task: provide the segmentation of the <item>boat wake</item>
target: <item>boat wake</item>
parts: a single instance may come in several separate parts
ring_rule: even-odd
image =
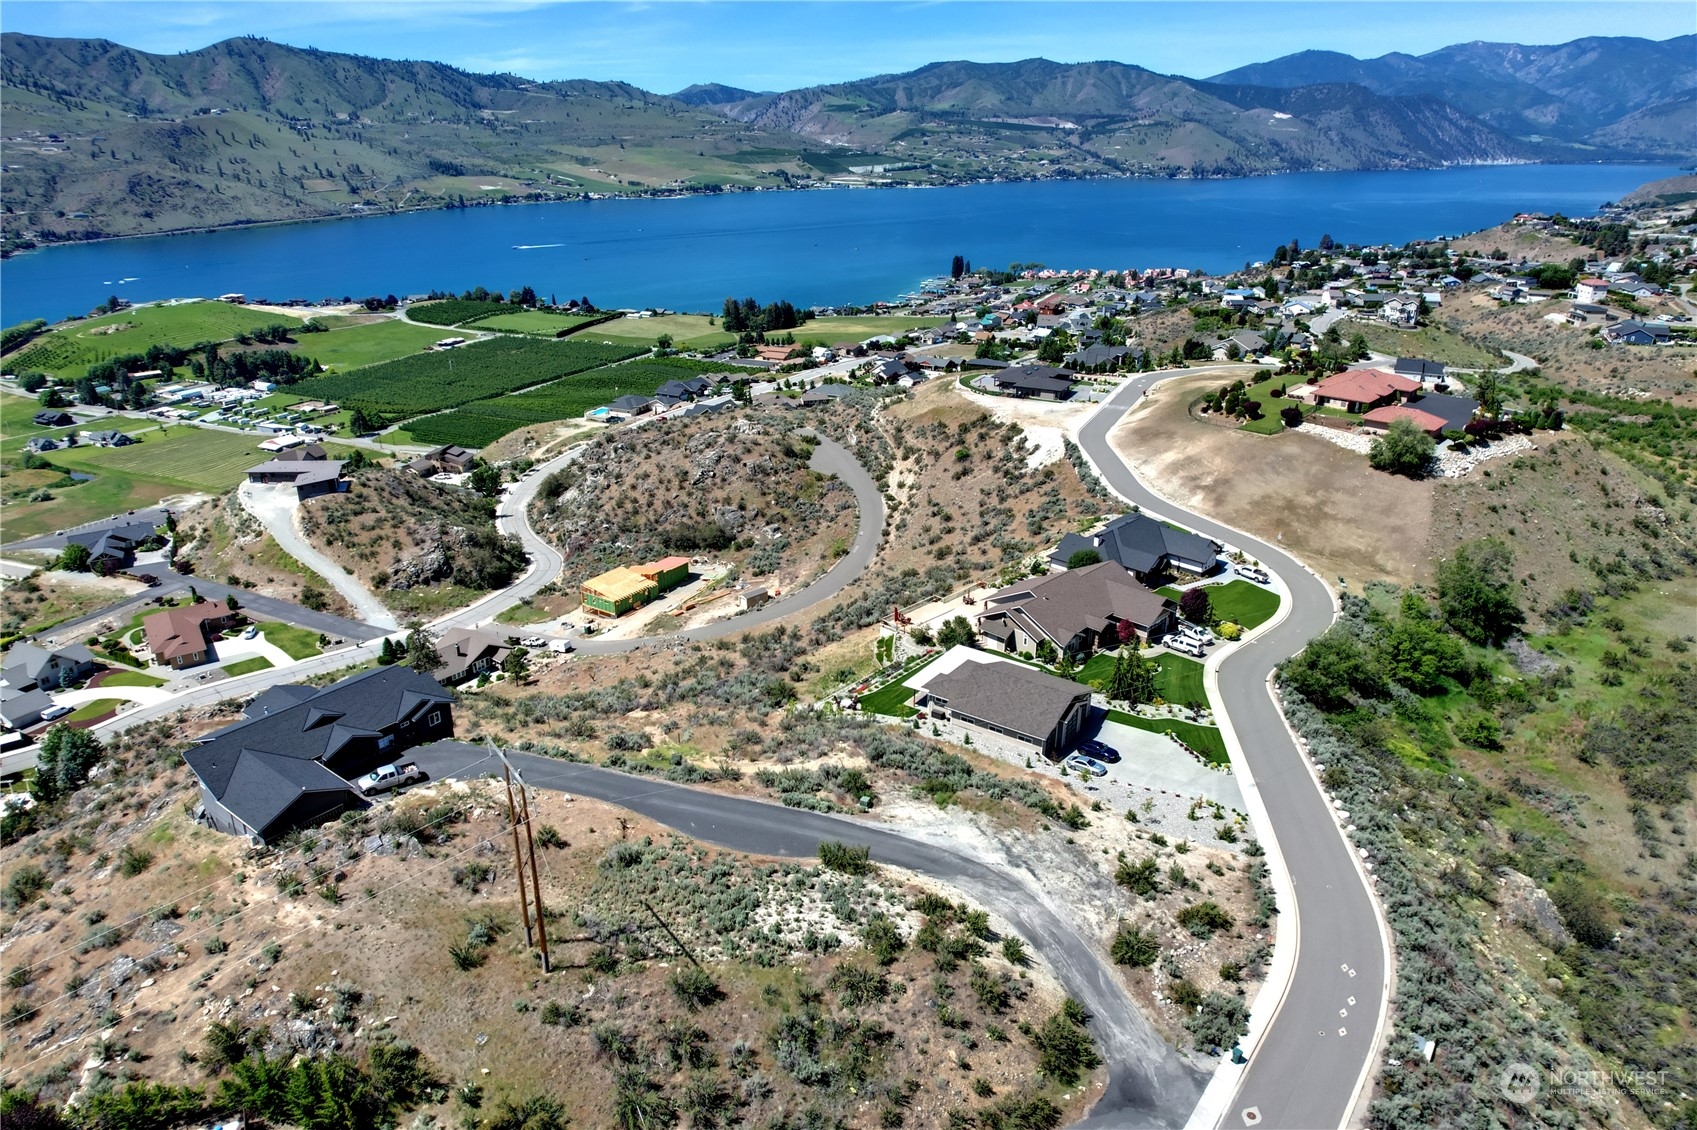
[[[538,249],[555,248],[565,246],[561,243],[550,243],[546,244],[539,244],[527,245],[523,244],[517,245],[513,245],[513,249],[522,250]]]

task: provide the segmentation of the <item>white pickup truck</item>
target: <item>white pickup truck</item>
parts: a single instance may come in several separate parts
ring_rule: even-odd
[[[356,783],[362,794],[369,796],[413,783],[425,780],[427,775],[414,762],[402,765],[390,764],[382,766],[360,778]]]

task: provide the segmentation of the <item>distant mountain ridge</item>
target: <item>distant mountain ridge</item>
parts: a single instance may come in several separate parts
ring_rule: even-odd
[[[1697,130],[1697,34],[1660,41],[1627,37],[1594,37],[1548,46],[1479,42],[1452,45],[1419,57],[1397,52],[1366,60],[1335,52],[1306,51],[1212,76],[1211,82],[1276,87],[1299,87],[1319,82],[1350,82],[1388,96],[1420,95],[1437,97],[1518,138],[1636,147],[1648,152],[1689,153]],[[1683,117],[1683,137],[1667,128]]]
[[[945,184],[987,179],[1114,176],[1213,177],[1327,169],[1389,169],[1540,160],[1685,160],[1697,155],[1693,126],[1697,35],[1672,40],[1592,39],[1552,47],[1465,43],[1420,57],[1394,54],[1371,60],[1311,51],[1198,81],[1117,62],[937,62],[910,72],[787,91],[757,92],[717,83],[695,84],[666,97],[626,83],[475,74],[441,63],[376,59],[241,38],[174,55],[155,55],[103,40],[52,39],[9,32],[0,37],[0,108],[5,118],[2,230],[10,248],[25,239],[55,240],[527,198],[875,182]]]

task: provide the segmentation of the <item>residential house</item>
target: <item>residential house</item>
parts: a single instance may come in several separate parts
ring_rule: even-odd
[[[1313,402],[1320,406],[1336,407],[1352,413],[1362,413],[1393,402],[1421,388],[1420,380],[1401,374],[1368,368],[1345,370],[1318,383],[1312,390]]]
[[[1039,747],[1047,758],[1057,759],[1075,739],[1089,719],[1091,688],[1012,661],[974,654],[965,658],[950,670],[930,675],[915,700],[936,716],[940,715]]]
[[[94,445],[104,447],[119,447],[131,445],[137,442],[130,436],[120,431],[114,430],[101,430],[84,433],[85,438]]]
[[[1135,365],[1141,362],[1143,350],[1122,346],[1111,346],[1103,344],[1094,344],[1069,355],[1065,359],[1068,367],[1073,370],[1096,373],[1116,371],[1127,365]]]
[[[1671,334],[1666,324],[1631,320],[1624,320],[1605,327],[1602,331],[1602,338],[1612,343],[1634,345],[1656,345],[1668,343],[1671,339]]]
[[[1379,311],[1379,316],[1382,321],[1397,328],[1412,329],[1418,326],[1419,307],[1420,299],[1415,297],[1399,297],[1384,302]]]
[[[320,689],[291,683],[273,687],[245,707],[244,720],[199,738],[184,756],[200,785],[201,807],[197,817],[217,830],[268,843],[296,828],[317,824],[369,804],[350,781],[418,745],[453,736],[452,697],[436,680],[402,665],[380,667]]]
[[[1224,360],[1230,357],[1233,351],[1231,347],[1236,346],[1237,356],[1247,357],[1263,353],[1269,348],[1266,342],[1260,335],[1247,330],[1241,330],[1234,334],[1220,340],[1213,345],[1213,355],[1216,360]]]
[[[694,400],[703,396],[711,390],[712,384],[706,377],[697,375],[684,379],[667,381],[658,388],[655,393],[656,398],[675,402]]]
[[[815,407],[827,404],[834,400],[843,398],[853,391],[852,386],[832,383],[815,386],[805,391],[800,398],[791,403],[801,407]]]
[[[626,394],[615,399],[607,406],[614,411],[628,417],[646,414],[656,409],[658,405],[656,398],[634,394]]]
[[[1117,517],[1094,534],[1066,534],[1048,559],[1055,565],[1063,567],[1074,554],[1083,549],[1095,550],[1104,561],[1116,563],[1145,582],[1177,571],[1202,576],[1215,571],[1220,545],[1206,537],[1170,526],[1140,513],[1132,513]]]
[[[455,445],[445,445],[430,451],[408,463],[405,469],[427,477],[441,473],[467,473],[475,465],[477,457],[474,451]]]
[[[1361,427],[1367,431],[1386,432],[1395,421],[1405,419],[1412,422],[1422,431],[1434,438],[1439,438],[1445,429],[1445,421],[1437,415],[1424,411],[1409,404],[1394,404],[1375,408],[1364,414]]]
[[[1619,320],[1619,313],[1606,306],[1600,304],[1575,302],[1571,308],[1568,320],[1573,324],[1588,324],[1594,321],[1606,323]]]
[[[1591,304],[1604,302],[1609,289],[1609,284],[1605,279],[1591,277],[1579,280],[1575,287],[1575,297],[1578,302]]]
[[[68,426],[74,423],[73,417],[67,412],[55,409],[38,411],[33,418],[35,425],[39,427],[55,427]]]
[[[780,363],[789,360],[796,351],[796,347],[792,345],[760,345],[755,347],[754,355],[758,360],[774,363]]]
[[[512,650],[505,639],[483,630],[472,628],[453,628],[446,632],[435,647],[442,664],[435,674],[440,683],[451,686],[498,671]]]
[[[0,683],[0,723],[13,730],[23,730],[40,723],[42,713],[56,704],[46,691],[39,689],[21,690]]]
[[[75,532],[66,536],[66,543],[82,545],[89,550],[91,568],[111,571],[126,568],[133,564],[138,546],[158,537],[155,527],[148,523],[125,523]]]
[[[248,482],[258,484],[285,484],[294,487],[298,499],[303,500],[325,494],[345,492],[349,485],[341,476],[346,461],[278,457],[253,467],[246,472]]]
[[[978,632],[1010,652],[1036,652],[1046,639],[1058,652],[1083,657],[1097,649],[1119,646],[1123,624],[1145,641],[1158,640],[1176,625],[1177,603],[1144,586],[1116,562],[1103,561],[1084,567],[1023,581],[994,592],[983,601],[983,610],[977,617]]]
[[[1417,358],[1397,357],[1392,370],[1397,374],[1415,379],[1424,383],[1440,383],[1445,380],[1446,368],[1444,363]]]
[[[179,670],[204,664],[214,658],[214,639],[217,633],[229,627],[235,615],[223,601],[204,601],[157,612],[142,619],[142,627],[146,641],[156,663]]]
[[[608,617],[617,617],[649,602],[687,581],[690,558],[670,555],[655,562],[630,567],[622,566],[616,567],[584,582],[581,587],[581,601],[585,611]]]
[[[739,613],[762,608],[774,598],[768,586],[757,586],[745,589],[737,594],[736,605]]]
[[[51,438],[37,435],[26,442],[23,449],[29,454],[40,454],[58,449],[60,444]]]
[[[1621,294],[1638,299],[1650,298],[1661,294],[1660,288],[1630,275],[1617,279],[1610,284],[1609,291],[1617,294]]]
[[[1071,397],[1074,375],[1071,371],[1042,365],[1019,365],[1007,367],[994,374],[991,379],[997,390],[1019,397],[1034,397],[1047,400],[1063,400]]]
[[[83,645],[74,645],[54,650],[46,649],[26,639],[13,644],[0,659],[0,682],[19,692],[37,689],[58,690],[82,679],[94,671],[100,661]]]

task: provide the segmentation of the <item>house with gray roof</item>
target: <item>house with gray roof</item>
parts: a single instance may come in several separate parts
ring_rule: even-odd
[[[1062,567],[1079,550],[1095,550],[1103,560],[1116,563],[1140,579],[1147,581],[1178,571],[1203,576],[1214,571],[1221,546],[1212,540],[1158,521],[1140,513],[1121,515],[1093,535],[1066,534],[1048,560]]]
[[[275,687],[254,699],[244,710],[244,720],[201,737],[183,756],[200,782],[201,820],[218,830],[268,843],[296,828],[322,822],[368,803],[350,782],[379,765],[396,760],[406,749],[453,735],[452,694],[431,677],[404,666],[384,666],[325,687]]]
[[[138,546],[157,537],[156,528],[151,523],[125,523],[74,532],[66,536],[67,543],[82,545],[89,550],[91,567],[103,563],[111,569],[127,568],[132,564]]]
[[[258,484],[284,484],[294,487],[298,499],[303,500],[323,494],[345,492],[349,485],[342,475],[345,461],[276,458],[250,468],[246,473],[248,482]]]
[[[42,713],[54,705],[53,699],[42,689],[21,690],[8,685],[0,685],[0,722],[10,729],[23,730],[40,723]]]
[[[27,640],[15,643],[0,659],[0,682],[19,691],[41,688],[55,690],[86,677],[98,664],[97,658],[83,645],[73,645],[52,651]]]
[[[932,712],[1037,746],[1047,758],[1057,759],[1077,736],[1089,719],[1091,688],[1018,663],[988,657],[967,659],[951,670],[930,677],[916,701]]]
[[[435,675],[445,685],[453,686],[479,676],[495,673],[512,650],[505,639],[490,632],[474,628],[453,628],[446,631],[435,648],[443,663]]]
[[[1446,368],[1444,363],[1418,358],[1398,357],[1395,362],[1393,372],[1425,382],[1437,383],[1445,380]]]
[[[977,619],[978,633],[1010,652],[1036,652],[1045,639],[1059,652],[1083,658],[1098,648],[1114,648],[1122,642],[1121,625],[1147,642],[1158,640],[1177,625],[1177,604],[1134,579],[1124,568],[1113,562],[1103,561],[1090,566],[1026,580],[999,590],[986,598]]]
[[[1019,365],[1006,368],[994,374],[990,379],[998,390],[1019,397],[1034,397],[1047,400],[1061,400],[1069,398],[1072,392],[1074,374],[1070,371],[1049,366],[1033,365]]]

